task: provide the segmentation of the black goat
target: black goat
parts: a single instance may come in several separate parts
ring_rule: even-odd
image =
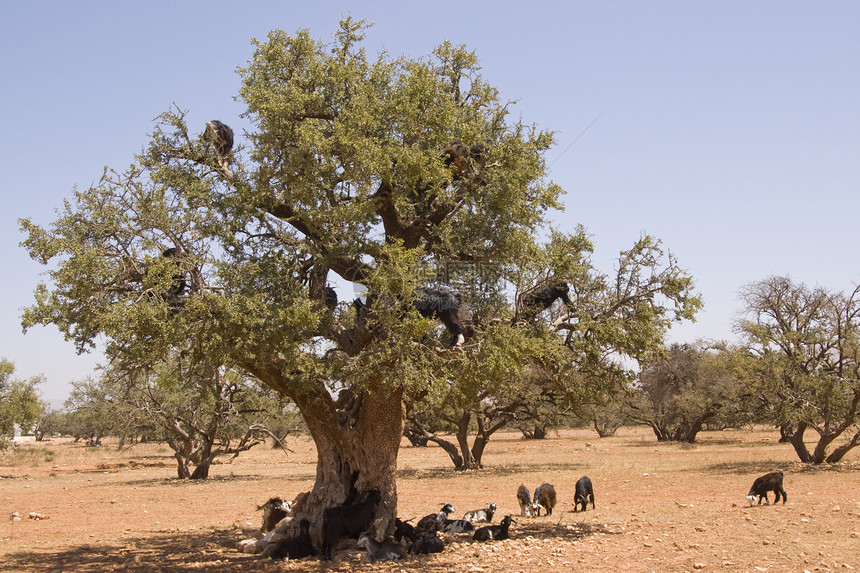
[[[751,506],[758,495],[758,505],[760,505],[763,498],[768,506],[770,503],[767,497],[767,491],[773,491],[775,496],[774,500],[774,504],[778,503],[782,495],[783,505],[787,499],[787,495],[783,487],[783,471],[776,471],[764,475],[755,479],[753,484],[747,496]]]
[[[375,488],[363,494],[363,500],[353,504],[330,507],[324,511],[323,538],[322,548],[323,558],[327,560],[331,559],[333,549],[342,538],[356,538],[363,532],[369,530],[377,507],[381,499],[380,491]]]
[[[167,292],[166,301],[172,306],[181,306],[181,302],[180,298],[184,293],[188,286],[188,282],[185,274],[181,271],[179,261],[183,256],[182,250],[176,247],[172,247],[164,250],[162,254],[163,259],[172,259],[178,271],[172,277],[173,281]]]
[[[547,515],[552,515],[552,511],[556,503],[556,492],[553,486],[548,483],[544,483],[534,491],[533,505],[534,504],[545,509]]]
[[[263,515],[262,524],[260,530],[262,533],[266,533],[274,529],[277,524],[291,511],[292,502],[286,501],[279,497],[273,497],[262,505],[257,507],[258,510],[263,510]]]
[[[326,286],[324,296],[324,303],[330,310],[334,310],[336,308],[338,301],[338,297],[336,292],[331,286]]]
[[[455,511],[454,507],[449,503],[445,503],[437,514],[429,514],[425,516],[417,523],[416,528],[420,530],[438,531],[443,529],[449,515]]]
[[[566,282],[559,282],[554,284],[541,287],[534,289],[523,294],[521,298],[522,306],[522,316],[528,319],[533,319],[541,312],[550,307],[557,299],[561,299],[564,304],[572,307],[572,303],[568,296],[570,288]]]
[[[506,515],[499,525],[484,526],[476,530],[473,539],[477,541],[499,540],[508,539],[509,537],[509,528],[513,520],[511,515]]]
[[[363,547],[367,549],[370,562],[397,560],[402,559],[406,557],[406,550],[400,543],[387,541],[377,542],[367,531],[360,534],[357,543],[357,547]]]
[[[586,476],[582,476],[577,482],[575,486],[574,507],[574,513],[581,503],[582,511],[586,511],[589,500],[592,505],[593,509],[596,509],[594,498],[593,488],[591,480]]]
[[[394,539],[399,542],[404,538],[411,542],[414,542],[417,536],[416,528],[409,523],[398,518],[395,518],[395,524]]]
[[[309,533],[310,523],[308,519],[302,519],[299,523],[299,533],[297,537],[286,539],[279,542],[270,556],[273,559],[280,559],[284,558],[291,559],[300,559],[309,556],[316,555],[316,551],[313,546]]]
[[[425,318],[434,318],[443,323],[448,331],[452,335],[451,344],[455,348],[464,342],[463,329],[459,316],[459,309],[462,303],[462,297],[461,293],[430,287],[420,287],[416,292],[418,296],[412,303],[414,308]]]
[[[491,523],[495,512],[498,508],[497,504],[491,503],[486,508],[467,512],[464,516],[463,519],[472,523],[480,523],[482,522]],[[525,497],[528,497],[527,492]]]
[[[409,550],[409,554],[425,554],[442,552],[444,548],[444,543],[438,536],[436,532],[432,531],[418,531],[414,540]]]

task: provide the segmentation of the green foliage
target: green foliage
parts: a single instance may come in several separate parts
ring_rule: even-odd
[[[860,443],[860,314],[859,287],[849,294],[840,293],[795,283],[787,277],[770,277],[743,288],[744,316],[738,322],[738,328],[745,336],[750,355],[745,369],[755,392],[756,406],[771,422],[794,430],[790,439],[801,461],[816,463],[839,461],[851,449]],[[806,429],[812,429],[820,436],[813,453],[808,451],[803,439]],[[828,447],[841,436],[847,436],[846,440],[828,454]]]
[[[736,351],[722,345],[713,346],[700,342],[693,345],[672,344],[664,356],[659,357],[642,371],[633,389],[634,394],[628,400],[627,416],[634,422],[650,426],[659,441],[677,441],[692,443],[706,424],[721,427],[739,424],[749,420],[739,408],[745,403],[742,397],[746,390],[734,374],[732,365]]]
[[[688,275],[654,237],[644,236],[620,256],[616,275],[607,276],[591,266],[592,241],[581,227],[567,234],[547,228],[547,213],[560,207],[561,188],[546,178],[545,152],[553,145],[553,134],[510,117],[510,104],[481,75],[477,56],[464,47],[445,42],[424,58],[369,58],[361,47],[368,25],[346,17],[331,43],[316,42],[305,29],[292,35],[276,30],[255,44],[250,62],[240,69],[240,96],[252,125],[245,147],[240,143],[222,163],[204,137],[188,127],[186,112],[174,107],[159,117],[148,146],[124,173],[107,170],[97,186],[76,192],[50,227],[20,221],[29,255],[48,266],[48,282],[37,287],[34,304],[24,311],[23,327],[54,323],[82,352],[103,339],[111,364],[122,372],[156,372],[159,391],[199,393],[205,387],[198,380],[159,370],[166,365],[250,373],[278,393],[292,398],[316,434],[352,430],[330,395],[341,388],[371,399],[395,391],[413,411],[446,411],[479,415],[486,434],[534,409],[535,395],[550,404],[573,403],[603,390],[601,381],[631,376],[630,361],[644,361],[658,350],[671,323],[692,318],[702,304]],[[445,348],[451,334],[410,308],[417,286],[443,281],[464,290],[463,320],[469,342],[460,349]],[[533,320],[520,320],[519,295],[551,281],[568,281],[574,305],[565,309],[556,306]],[[365,291],[366,310],[345,300],[329,308],[325,296],[329,281],[349,282]],[[181,297],[168,295],[180,277],[188,285]],[[169,260],[161,255],[169,247],[182,254]],[[329,443],[352,443],[339,435]],[[104,399],[107,408],[123,401]]]
[[[5,448],[16,424],[25,432],[31,431],[42,413],[45,406],[40,397],[37,386],[44,381],[40,375],[26,380],[17,379],[14,374],[15,368],[13,363],[5,358],[0,358],[0,449]]]

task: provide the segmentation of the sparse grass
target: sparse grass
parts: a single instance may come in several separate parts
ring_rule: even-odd
[[[783,571],[860,569],[856,548],[860,535],[860,451],[852,452],[843,464],[815,467],[798,463],[790,445],[778,444],[775,430],[768,428],[702,433],[694,446],[660,442],[645,428],[621,428],[615,436],[601,439],[589,430],[564,431],[545,440],[525,440],[514,432],[495,435],[485,454],[483,471],[455,472],[447,455],[439,447],[413,448],[404,443],[399,455],[398,514],[407,520],[436,511],[442,503],[452,502],[458,515],[493,502],[499,505],[498,515],[515,514],[512,539],[494,544],[474,543],[468,534],[449,534],[443,554],[409,558],[408,563],[370,565],[364,552],[344,552],[327,567],[314,560],[274,562],[234,551],[236,541],[252,535],[261,523],[257,506],[274,494],[289,498],[312,487],[316,470],[314,445],[305,437],[290,437],[288,455],[261,444],[229,464],[214,465],[209,481],[176,480],[175,463],[162,444],[141,444],[119,451],[110,440],[101,449],[55,440],[50,448],[19,448],[14,459],[0,454],[0,517],[35,512],[47,516],[45,520],[0,521],[0,571],[254,571],[349,571],[445,573],[452,571],[555,573],[574,571]],[[560,502],[551,517],[519,518],[515,489],[523,482],[531,490],[544,481],[555,484]],[[748,507],[744,497],[755,476],[783,468],[788,499],[786,505]],[[597,509],[573,513],[573,485],[584,474],[594,482]]]

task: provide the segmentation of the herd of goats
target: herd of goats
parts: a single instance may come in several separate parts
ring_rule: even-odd
[[[376,509],[381,499],[379,489],[372,489],[360,495],[351,503],[325,509],[322,530],[322,545],[319,551],[312,542],[310,532],[311,522],[305,518],[294,524],[291,514],[292,504],[276,496],[257,509],[263,510],[262,539],[248,541],[242,551],[261,552],[263,557],[297,559],[318,555],[331,561],[333,553],[341,542],[347,539],[357,539],[356,547],[366,549],[370,562],[404,559],[409,554],[425,554],[442,552],[445,544],[439,533],[471,533],[473,540],[480,542],[509,539],[509,527],[515,522],[512,515],[506,515],[498,525],[491,524],[498,507],[494,502],[484,508],[466,512],[462,519],[451,519],[455,509],[451,503],[445,503],[438,512],[427,515],[413,525],[407,520],[396,519],[393,540],[376,540],[370,532]],[[521,517],[538,517],[543,512],[551,516],[557,501],[556,490],[552,484],[544,483],[535,489],[533,497],[525,485],[520,485],[516,493]],[[776,504],[781,498],[784,504],[787,496],[783,487],[783,472],[776,471],[757,478],[747,496],[751,506],[756,501],[770,503],[766,494],[773,490]],[[588,503],[596,510],[592,481],[585,475],[575,483],[574,511],[586,511]]]

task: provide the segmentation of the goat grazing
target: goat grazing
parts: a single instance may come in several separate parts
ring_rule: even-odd
[[[313,546],[309,533],[310,523],[308,519],[302,519],[299,523],[299,532],[298,536],[280,541],[270,555],[271,559],[280,559],[284,558],[291,559],[300,559],[309,556],[316,555],[316,551]]]
[[[755,479],[755,480],[747,496],[751,506],[758,496],[758,505],[760,505],[763,498],[768,506],[770,503],[767,496],[767,491],[773,491],[775,496],[774,500],[774,504],[778,503],[782,495],[783,505],[787,499],[787,495],[783,487],[783,471],[776,471],[764,475]]]
[[[449,503],[445,503],[437,514],[430,514],[425,516],[417,523],[416,528],[422,530],[438,531],[443,529],[449,515],[455,511],[454,507]]]
[[[402,559],[406,557],[406,550],[400,543],[388,541],[377,542],[368,532],[362,532],[358,538],[357,547],[362,547],[366,548],[371,562],[397,560]]]
[[[533,505],[534,504],[545,509],[547,515],[552,515],[552,511],[556,503],[556,493],[554,487],[548,483],[544,483],[534,491]]]
[[[263,510],[263,518],[260,530],[264,534],[275,529],[276,525],[291,511],[292,506],[292,502],[286,501],[279,497],[273,497],[262,505],[257,507],[258,510]]]
[[[438,536],[435,531],[418,531],[414,540],[409,550],[409,554],[425,554],[442,552],[444,548],[444,543]]]
[[[517,490],[517,500],[521,510],[521,517],[530,516],[531,512],[531,499],[529,489],[522,483]]]
[[[324,511],[324,517],[322,551],[324,559],[331,560],[332,550],[342,538],[356,538],[363,532],[369,530],[377,507],[381,499],[380,491],[375,488],[364,493],[362,501],[349,505],[342,505],[329,508]]]
[[[476,530],[473,539],[477,541],[499,540],[508,539],[509,537],[509,528],[513,520],[511,515],[506,515],[499,525],[484,526]]]
[[[593,509],[596,509],[594,498],[593,488],[591,480],[586,476],[582,476],[577,482],[575,486],[574,507],[574,512],[576,512],[580,504],[582,507],[582,511],[586,511],[589,500],[592,505]]]
[[[495,512],[498,508],[497,504],[491,503],[486,508],[465,512],[463,519],[471,523],[491,523]]]

